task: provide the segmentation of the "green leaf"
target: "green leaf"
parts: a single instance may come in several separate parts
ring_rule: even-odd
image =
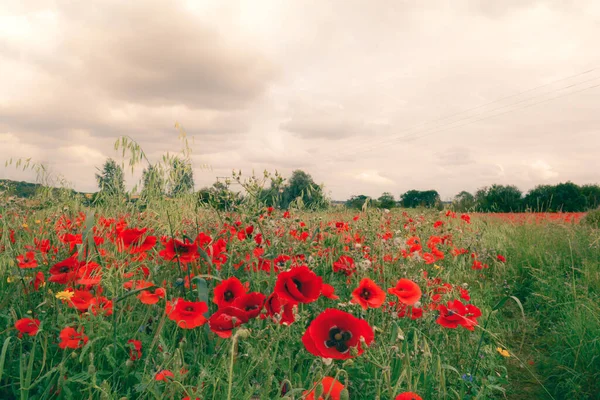
[[[11,338],[10,336],[5,339],[0,356],[0,382],[2,379],[3,373],[5,360],[7,351],[8,350],[8,346],[12,337]]]

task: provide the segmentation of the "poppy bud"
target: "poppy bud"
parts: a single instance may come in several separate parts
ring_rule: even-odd
[[[339,399],[342,400],[349,400],[349,394],[347,389],[345,388],[340,392],[340,395]]]
[[[318,398],[317,399],[321,398],[321,396],[323,392],[323,386],[320,382],[316,387],[314,391],[314,398]]]
[[[96,373],[96,369],[93,364],[90,364],[88,367],[88,374],[90,375],[94,375]]]
[[[76,359],[77,358],[77,354],[78,353],[75,352],[71,353],[71,357],[72,359]]]
[[[134,363],[131,359],[128,359],[125,364],[127,364],[125,365],[129,368],[133,367]]]

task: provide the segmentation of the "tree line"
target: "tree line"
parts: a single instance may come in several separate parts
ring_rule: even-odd
[[[192,165],[188,158],[166,157],[163,163],[150,164],[142,171],[140,196],[131,196],[125,189],[123,167],[109,157],[95,176],[99,189],[92,197],[92,202],[100,202],[106,199],[118,198],[139,201],[146,203],[152,199],[195,195],[199,205],[204,205],[223,210],[233,210],[245,201],[254,201],[262,205],[283,209],[294,207],[312,210],[328,208],[331,203],[324,192],[323,185],[317,185],[309,173],[296,169],[288,180],[277,173],[273,175],[265,174],[265,179],[270,180],[269,185],[253,183],[252,188],[241,181],[241,175],[232,179],[218,180],[211,186],[195,190]],[[392,193],[386,192],[376,199],[366,195],[354,195],[344,203],[347,208],[360,209],[367,207],[390,209],[396,207],[411,208],[420,207],[441,209],[448,207],[460,212],[522,212],[526,211],[545,212],[580,212],[600,208],[600,185],[595,184],[579,185],[569,182],[552,185],[539,185],[525,193],[513,185],[495,184],[478,189],[475,193],[461,191],[449,202],[442,202],[437,190],[410,190],[403,193],[396,199]],[[4,187],[10,187],[10,192],[20,197],[31,197],[39,185],[20,182]],[[233,185],[241,185],[240,190],[233,190]]]
[[[542,212],[582,212],[600,208],[600,185],[589,184],[580,186],[571,182],[566,182],[553,185],[539,185],[525,193],[513,185],[503,185],[495,184],[478,189],[474,194],[467,191],[461,191],[447,205],[456,211],[466,212],[470,211],[481,212],[523,212],[527,211]],[[434,208],[444,209],[439,193],[435,190],[410,190],[400,195],[398,202],[390,192],[384,192],[377,200],[365,195],[355,195],[344,203],[348,208],[361,209],[367,203],[374,207],[389,209],[395,207],[413,208],[417,207]]]

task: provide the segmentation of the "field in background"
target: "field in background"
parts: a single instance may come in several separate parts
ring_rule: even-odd
[[[332,398],[390,399],[410,391],[424,399],[553,398],[596,399],[600,391],[600,234],[580,223],[581,214],[506,214],[467,215],[421,210],[291,212],[255,207],[228,214],[196,207],[188,200],[151,203],[142,213],[132,205],[108,204],[90,209],[74,201],[33,209],[17,204],[0,208],[0,398],[165,398],[236,399],[315,398],[326,389],[336,393]],[[243,285],[227,295],[222,282],[236,276]],[[354,317],[368,325],[360,331],[342,324],[357,326]],[[354,342],[341,334],[346,331],[363,337]],[[371,287],[363,286],[368,277],[386,297]],[[328,376],[344,386],[330,387]],[[328,308],[342,312],[334,318]]]

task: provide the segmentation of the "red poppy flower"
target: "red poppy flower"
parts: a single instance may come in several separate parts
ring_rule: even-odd
[[[81,312],[86,312],[93,303],[94,297],[89,291],[83,290],[76,290],[71,298],[68,303],[69,307],[75,308]]]
[[[41,322],[37,319],[24,318],[16,321],[15,323],[15,327],[19,332],[19,337],[22,337],[23,334],[28,334],[29,336],[33,336],[37,334]]]
[[[214,288],[214,293],[213,302],[217,304],[219,308],[228,306],[232,305],[235,300],[239,297],[243,296],[246,292],[246,288],[239,279],[235,277],[232,277],[222,281],[222,282]]]
[[[374,338],[374,334],[373,330],[366,321],[355,317],[348,313],[335,309],[326,309],[310,323],[303,336],[302,341],[308,351],[314,355],[325,358],[342,359],[346,359],[354,357],[350,352],[350,348],[355,348],[358,356],[364,352],[361,341],[370,346]]]
[[[433,254],[429,253],[424,253],[422,254],[423,260],[424,260],[426,264],[433,264],[435,261],[435,257]]]
[[[275,286],[275,292],[282,298],[292,302],[309,303],[314,301],[320,296],[322,288],[322,278],[316,274],[306,266],[292,267],[290,270],[279,273]]]
[[[327,298],[332,300],[336,300],[340,298],[335,293],[335,288],[331,285],[323,283],[322,285],[321,294]]]
[[[82,244],[82,234],[72,234],[68,233],[63,235],[58,239],[62,242],[66,244],[67,242],[69,245],[70,251],[72,252],[75,248],[77,244]]]
[[[419,237],[415,236],[413,236],[406,241],[406,244],[411,247],[410,248],[409,250],[411,254],[412,253],[419,251],[423,248],[422,247]]]
[[[466,306],[459,300],[448,301],[447,306],[441,305],[437,306],[440,314],[436,322],[444,327],[452,329],[456,329],[459,325],[464,327],[466,329],[473,331],[475,326],[477,325],[477,318],[481,315],[481,311],[475,306],[470,304]]]
[[[419,286],[414,282],[407,279],[403,278],[399,280],[394,288],[389,288],[388,293],[394,295],[398,297],[399,301],[407,305],[413,305],[421,299],[422,292]]]
[[[167,382],[169,378],[174,378],[174,373],[168,370],[162,370],[155,375],[155,380],[158,381],[162,381]]]
[[[422,400],[422,397],[421,397],[415,393],[411,392],[405,392],[396,396],[395,400]]]
[[[506,258],[502,255],[498,254],[497,256],[497,260],[500,262],[504,262],[502,263],[506,262]]]
[[[134,361],[141,358],[142,354],[141,349],[142,349],[142,345],[141,341],[132,339],[131,339],[126,342],[131,345],[130,352],[130,359]]]
[[[18,264],[19,268],[23,269],[36,268],[38,265],[37,261],[36,261],[34,252],[29,251],[31,252],[28,252],[24,255],[19,255],[16,257]]]
[[[238,308],[246,312],[247,319],[255,318],[259,315],[262,310],[265,300],[266,296],[264,294],[257,292],[252,292],[243,295],[237,298],[233,303],[233,307]]]
[[[76,254],[58,263],[51,267],[49,271],[50,275],[49,281],[61,284],[66,284],[73,281],[77,278],[77,271],[81,266],[85,265],[85,261],[80,262],[77,258],[77,254]]]
[[[470,224],[471,220],[469,215],[467,214],[462,214],[460,218],[468,224]]]
[[[352,293],[352,298],[351,302],[356,304],[360,304],[363,309],[372,308],[378,308],[382,305],[385,300],[386,295],[384,291],[374,282],[370,278],[365,278],[360,281],[359,285]]]
[[[281,269],[285,267],[287,262],[291,260],[291,257],[287,255],[280,255],[274,259],[273,262],[273,266],[275,271],[277,272]]]
[[[227,262],[228,258],[226,253],[226,249],[227,243],[224,239],[221,238],[215,242],[211,246],[206,249],[207,254],[211,257],[213,263],[218,270],[225,263]]]
[[[397,314],[399,318],[403,318],[407,316],[408,316],[413,320],[415,320],[421,318],[423,314],[423,310],[421,308],[417,308],[410,306],[408,306],[402,303],[398,303],[398,312]]]
[[[265,303],[265,308],[269,316],[273,318],[277,323],[289,325],[295,321],[295,316],[293,310],[295,303],[286,300],[281,298],[274,291],[267,299]]]
[[[489,268],[490,267],[486,264],[484,264],[478,260],[475,259],[473,262],[472,267],[472,269],[476,270],[480,270],[485,268]]]
[[[71,327],[66,327],[60,332],[59,337],[61,341],[58,346],[62,349],[68,348],[75,349],[82,347],[88,342],[88,337],[84,333],[84,328],[82,327],[80,332]]]
[[[157,242],[157,238],[154,236],[145,236],[147,228],[138,229],[136,228],[122,230],[118,235],[118,245],[119,251],[129,250],[129,252],[133,254],[147,251],[153,248]]]
[[[88,286],[89,287],[98,285],[100,283],[102,276],[101,266],[94,262],[90,262],[80,266],[80,267],[77,271],[77,276],[76,283],[82,285]]]
[[[227,307],[221,308],[210,317],[208,321],[211,330],[220,337],[225,338],[229,338],[232,334],[233,329],[248,321],[247,312],[235,307],[229,306]]]
[[[322,400],[326,399],[331,400],[340,400],[341,393],[345,388],[343,384],[335,379],[327,376],[322,379],[320,383],[322,387],[322,394],[317,400]],[[302,394],[307,396],[303,398],[306,400],[315,400],[315,394],[316,388],[310,392],[306,391]],[[314,383],[317,385],[317,382]]]
[[[186,264],[194,260],[199,257],[198,248],[197,244],[193,242],[185,242],[175,239],[171,239],[167,241],[162,239],[162,242],[165,248],[159,252],[159,256],[168,261],[175,261],[178,259],[180,263]]]
[[[45,278],[44,274],[40,271],[38,272],[37,272],[33,281],[34,290],[36,291],[40,289],[39,288],[45,284]]]
[[[198,246],[199,247],[204,248],[212,241],[212,237],[203,232],[200,232],[197,236],[195,240],[195,242]]]
[[[141,303],[149,305],[154,304],[158,302],[160,298],[164,298],[166,293],[164,289],[159,287],[152,290],[145,290],[141,292],[137,296]]]
[[[190,302],[178,297],[172,301],[167,301],[166,306],[166,312],[169,319],[177,322],[178,327],[185,329],[191,329],[203,325],[208,320],[202,315],[208,311],[208,305],[204,302]]]
[[[341,255],[337,261],[333,263],[333,268],[334,272],[343,272],[346,276],[350,276],[355,272],[356,268],[354,260],[351,256]]]
[[[92,300],[91,309],[92,314],[95,315],[102,314],[106,316],[111,316],[113,312],[113,305],[112,301],[107,298],[103,296],[97,296]]]
[[[34,242],[37,250],[41,251],[40,252],[45,254],[49,252],[51,248],[50,240],[48,239],[42,239],[34,238]]]

